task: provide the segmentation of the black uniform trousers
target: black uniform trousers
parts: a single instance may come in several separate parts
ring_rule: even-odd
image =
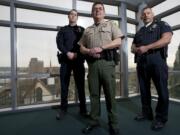
[[[61,63],[60,72],[61,90],[61,109],[67,111],[68,103],[68,94],[69,88],[68,90],[70,80],[71,72],[73,71],[74,78],[76,87],[78,91],[78,96],[80,103],[80,113],[86,113],[86,107],[85,92],[85,88],[84,90],[85,84],[85,71],[84,64],[76,61],[66,61],[68,62],[63,62]]]
[[[151,79],[153,81],[157,91],[158,97],[158,102],[156,108],[156,113],[155,117],[156,119],[165,123],[168,119],[168,111],[169,97],[167,85],[168,77],[168,68],[166,62],[166,60],[161,57],[160,51],[156,51],[158,52],[148,53],[150,54],[147,53],[140,56],[137,63],[137,70],[140,88],[141,97],[142,107],[142,113],[145,115],[151,115],[153,114],[151,106],[151,94],[150,90],[151,84]]]

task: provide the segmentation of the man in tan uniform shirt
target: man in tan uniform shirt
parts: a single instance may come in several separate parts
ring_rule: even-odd
[[[105,96],[109,123],[108,121],[109,127],[109,131],[110,135],[115,135],[119,134],[118,123],[115,104],[115,65],[113,52],[119,47],[121,43],[121,39],[123,36],[119,28],[111,21],[106,21],[104,20],[105,12],[104,6],[101,2],[97,2],[93,4],[92,11],[92,15],[94,20],[94,24],[86,29],[79,43],[81,47],[81,52],[87,56],[89,58],[87,59],[89,70],[88,79],[90,95],[91,103],[91,119],[88,125],[84,130],[83,128],[83,133],[89,133],[93,129],[98,126],[99,126],[99,122],[98,119],[100,115],[100,94],[101,86],[103,86]]]

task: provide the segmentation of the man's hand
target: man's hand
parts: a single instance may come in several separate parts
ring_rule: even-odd
[[[132,54],[133,53],[137,53],[137,48],[135,44],[132,44],[131,49]]]
[[[67,54],[68,59],[71,60],[75,59],[77,57],[77,53],[69,52]]]
[[[146,53],[149,49],[148,50],[148,46],[141,46],[137,48],[137,52],[138,54],[142,54]]]
[[[102,48],[98,47],[93,47],[95,48],[91,48],[89,51],[88,55],[89,55],[95,58],[100,58],[100,53],[104,50]]]
[[[104,50],[100,47],[95,47],[91,49],[96,53],[100,53]]]

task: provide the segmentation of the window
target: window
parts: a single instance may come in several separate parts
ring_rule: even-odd
[[[134,54],[131,53],[131,47],[133,40],[133,38],[128,38],[128,80],[129,78],[128,83],[129,94],[132,94],[137,93],[137,82],[138,84],[137,79],[136,68],[136,64],[134,62]]]
[[[91,2],[77,1],[77,9],[79,9],[83,11],[86,11],[91,12],[93,3]],[[117,6],[105,5],[103,6],[105,6],[105,10],[106,14],[118,15],[118,7]]]
[[[71,9],[72,7],[72,0],[19,0],[21,1],[34,3],[48,5],[49,6],[53,6],[66,8]]]
[[[118,7],[117,6],[105,5],[105,10],[106,14],[118,15]]]
[[[85,28],[86,28],[92,25],[93,23],[94,25],[94,22],[92,18],[93,17],[85,17],[79,16],[78,19],[78,25],[83,26]]]
[[[10,20],[10,8],[9,7],[0,5],[0,20]]]
[[[128,23],[127,25],[127,29],[128,33],[135,34],[136,32],[136,26],[133,24]]]
[[[134,19],[136,18],[136,15],[134,11],[128,10],[127,11],[127,17]]]
[[[170,46],[169,44],[168,53],[168,57],[167,61],[169,68],[169,76],[168,85],[170,97],[173,98],[180,99],[180,90],[179,92],[180,88],[180,39],[179,41],[180,30],[176,30],[178,31],[174,31],[174,33]]]
[[[173,32],[173,36],[171,42],[168,46],[168,55],[167,62],[169,67],[172,68],[174,67],[174,63],[177,58],[178,60],[178,56],[176,59],[176,54],[178,50],[178,48],[180,45],[180,41],[179,37],[180,33],[180,30],[175,31]]]
[[[156,15],[157,15],[172,8],[175,7],[180,4],[180,1],[178,0],[167,0],[158,5],[152,8],[155,14]]]
[[[20,9],[18,7],[17,12],[17,21],[19,22],[34,23],[39,24],[52,25],[63,26],[67,24],[68,24],[68,19],[67,15],[64,15],[52,13],[37,11],[32,10]]]
[[[91,12],[91,10],[93,3],[91,2],[77,1],[77,8],[78,10]]]
[[[11,105],[11,79],[10,81],[11,74],[11,70],[10,47],[10,29],[8,28],[0,27],[0,35],[3,35],[3,38],[0,38],[0,52],[1,56],[0,63],[0,108],[4,108],[12,106]]]
[[[131,47],[133,40],[133,38],[128,38],[128,65],[130,69],[133,68],[133,70],[136,66],[136,64],[134,62],[134,55],[135,54],[131,53]]]
[[[172,26],[179,25],[180,23],[180,18],[179,20],[180,16],[180,12],[176,12],[178,13],[175,13],[169,16],[165,17],[160,20],[165,21],[170,25]],[[177,18],[179,19],[176,19]]]
[[[59,66],[56,55],[57,54],[56,37],[57,32],[47,31],[23,29],[17,29],[17,55],[18,79],[17,84],[18,86],[17,91],[18,101],[18,105],[34,104],[38,103],[51,102],[56,100],[60,98],[60,85],[59,76],[57,76],[59,73]]]

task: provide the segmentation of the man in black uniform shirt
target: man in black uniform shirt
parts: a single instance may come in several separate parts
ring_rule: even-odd
[[[167,51],[167,47],[171,40],[173,34],[171,28],[167,23],[162,21],[158,21],[154,19],[154,15],[151,8],[147,7],[143,9],[141,17],[145,25],[136,33],[132,46],[131,51],[136,54],[135,55],[135,61],[137,64],[137,71],[140,88],[142,108],[142,113],[137,115],[134,119],[138,121],[149,120],[153,120],[153,112],[151,106],[151,97],[150,86],[151,79],[152,79],[156,88],[158,96],[158,102],[156,108],[156,113],[154,121],[152,122],[151,129],[156,131],[162,129],[167,121],[168,119],[168,111],[169,97],[167,85],[168,75],[168,68],[166,63]]]
[[[61,92],[61,104],[60,111],[57,115],[56,117],[58,120],[60,119],[66,114],[68,105],[68,90],[70,79],[72,69],[73,71],[74,78],[76,86],[76,87],[78,91],[78,95],[80,103],[80,114],[85,117],[87,112],[86,108],[85,91],[84,87],[85,83],[85,75],[84,60],[83,56],[80,52],[80,48],[78,44],[77,43],[80,39],[83,33],[84,29],[83,27],[77,25],[78,14],[76,10],[74,9],[73,9],[69,12],[68,17],[69,21],[69,25],[62,27],[58,33],[56,38],[57,46],[61,54],[58,53],[58,58],[60,65],[61,63],[60,72]]]

